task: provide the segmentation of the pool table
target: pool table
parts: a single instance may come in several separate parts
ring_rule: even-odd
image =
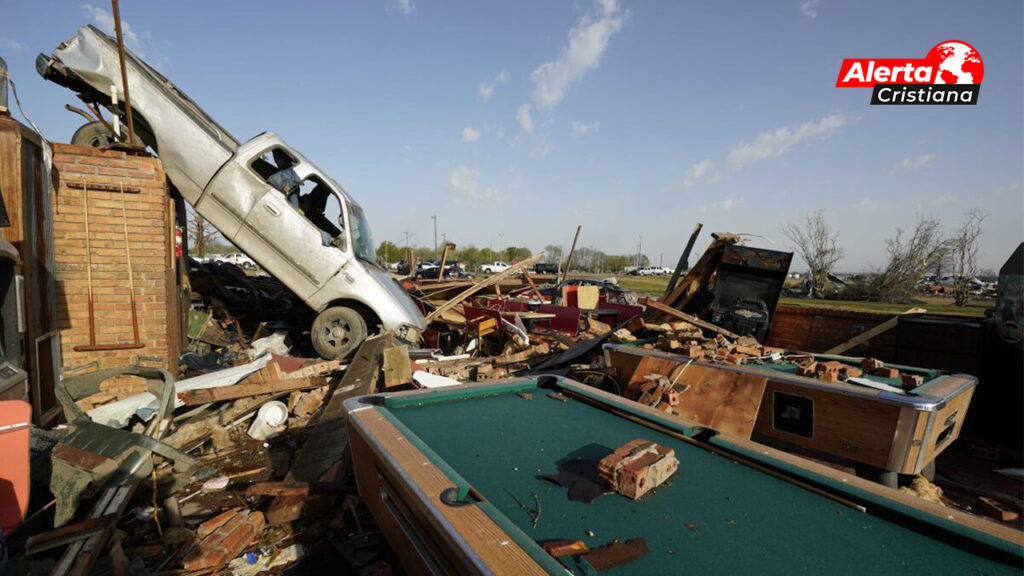
[[[745,416],[753,428],[740,436],[783,447],[794,446],[816,455],[857,464],[865,474],[894,487],[898,474],[915,475],[928,470],[936,457],[958,437],[977,382],[973,376],[898,365],[886,365],[905,373],[920,375],[925,383],[909,393],[903,391],[898,380],[871,374],[863,376],[860,382],[824,382],[816,378],[797,375],[797,363],[785,362],[734,366],[717,365],[694,362],[677,383],[703,384],[713,374],[743,374],[750,380],[758,378],[762,389],[751,391],[750,410]],[[617,379],[624,384],[641,380],[646,374],[657,373],[671,377],[673,371],[690,362],[686,356],[622,345],[604,345],[605,364],[615,367]],[[816,362],[835,361],[855,367],[860,366],[861,358],[809,354]],[[715,426],[694,415],[683,413],[697,424]],[[684,394],[701,393],[694,388]]]
[[[615,574],[954,574],[1020,574],[1024,562],[1024,538],[1015,530],[917,498],[771,448],[681,423],[654,409],[555,375],[482,384],[365,396],[347,401],[350,446],[359,490],[408,574],[567,574],[594,574],[594,568],[580,556],[553,559],[541,546],[551,540],[581,540],[592,550],[616,540],[645,539],[649,553],[608,572]],[[664,484],[637,501],[612,493],[587,503],[568,499],[566,488],[541,478],[572,459],[598,460],[617,447],[639,437],[674,450],[680,469]]]

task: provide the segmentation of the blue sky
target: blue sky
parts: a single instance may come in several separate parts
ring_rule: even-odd
[[[823,208],[847,253],[837,269],[855,272],[885,263],[885,238],[923,213],[940,218],[952,230],[966,210],[976,207],[989,214],[982,239],[981,264],[997,269],[1024,235],[1024,3],[1014,0],[977,3],[836,1],[706,2],[604,0],[506,2],[370,1],[221,2],[121,0],[129,46],[161,70],[237,138],[244,140],[272,129],[327,171],[364,206],[378,240],[433,245],[432,215],[438,215],[438,231],[461,245],[487,246],[569,244],[577,223],[583,225],[580,243],[612,253],[634,253],[641,233],[646,255],[671,267],[696,221],[706,230],[760,234],[754,245],[786,247],[781,225]],[[50,140],[67,141],[81,120],[61,107],[78,101],[68,90],[41,80],[33,69],[36,53],[48,53],[83,24],[109,25],[109,3],[5,1],[0,22],[0,51],[18,85],[24,109]],[[833,87],[843,57],[922,58],[935,44],[952,38],[972,43],[985,61],[985,75],[978,106],[869,106],[870,90]]]

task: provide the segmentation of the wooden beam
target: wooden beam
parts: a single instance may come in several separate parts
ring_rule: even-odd
[[[431,322],[441,314],[462,302],[472,295],[489,286],[496,285],[502,280],[524,270],[544,256],[544,252],[542,251],[520,262],[497,274],[491,276],[473,285],[432,312],[426,318],[427,323]]]
[[[648,299],[640,299],[640,303],[662,314],[670,316],[690,323],[694,325],[731,339],[739,339],[739,335],[726,329],[701,319],[693,315],[682,312],[664,304],[664,303],[646,298]]]
[[[523,277],[529,285],[532,291],[538,300],[543,300],[542,296],[539,290],[527,269],[523,269]]]
[[[914,307],[903,312],[878,325],[871,329],[861,333],[842,343],[827,350],[824,354],[831,355],[838,355],[859,345],[867,343],[873,338],[897,326],[900,315],[917,314],[927,313],[925,308]]]
[[[662,297],[663,301],[672,293],[680,276],[684,270],[688,268],[688,260],[696,239],[702,228],[702,223],[697,223],[683,251]]]
[[[570,269],[571,263],[575,250],[581,229],[581,225],[578,225],[571,248],[570,252],[566,261],[565,270],[559,269],[556,279],[556,283],[560,284],[568,274]]]
[[[319,377],[297,378],[249,384],[237,384],[229,386],[191,390],[179,393],[178,397],[188,406],[200,405],[209,403],[250,397],[265,394],[323,387],[327,384],[326,379]]]
[[[257,482],[246,487],[245,496],[297,496],[320,495],[333,495],[348,494],[354,492],[350,484],[338,482],[265,481],[267,482]]]
[[[117,519],[116,515],[110,514],[105,516],[87,519],[76,523],[66,525],[43,533],[30,536],[25,543],[25,553],[29,555],[35,554],[87,538],[101,534],[113,526]]]

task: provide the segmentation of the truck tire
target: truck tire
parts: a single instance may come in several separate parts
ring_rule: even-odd
[[[89,146],[95,148],[108,148],[118,143],[115,137],[103,123],[98,121],[87,123],[78,128],[72,137],[71,144]],[[142,140],[136,134],[135,139],[135,146],[142,146]]]
[[[343,306],[337,306],[326,309],[320,313],[314,321],[311,330],[311,340],[314,348],[319,355],[325,359],[343,359],[351,355],[367,337],[367,329],[366,322],[360,314],[351,308]]]

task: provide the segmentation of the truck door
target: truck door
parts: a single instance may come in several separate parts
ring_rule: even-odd
[[[265,191],[251,208],[239,233],[239,246],[244,245],[249,255],[301,297],[306,298],[317,290],[349,260],[341,197],[331,186],[281,147],[276,147],[265,152],[251,162],[250,166],[266,185]],[[289,278],[281,277],[290,274]]]

